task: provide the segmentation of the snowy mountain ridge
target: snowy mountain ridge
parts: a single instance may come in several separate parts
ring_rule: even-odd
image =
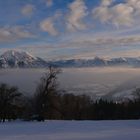
[[[21,51],[20,51],[11,50],[7,51],[0,56],[0,67],[3,68],[12,68],[19,67],[23,68],[38,67],[45,67],[47,65],[46,61],[43,60],[43,59],[36,57],[33,56],[27,52]]]
[[[127,57],[111,58],[107,58],[109,59],[103,58],[97,57],[97,56],[91,59],[71,59],[65,60],[47,61],[43,60],[42,58],[36,57],[27,52],[23,51],[22,51],[11,50],[7,51],[0,56],[0,68],[38,68],[45,67],[49,65],[53,65],[59,67],[65,68],[76,67],[90,67],[115,66],[125,66],[140,67],[140,57]]]
[[[59,67],[100,67],[105,66],[103,67],[110,66],[125,66],[140,67],[140,58],[138,57],[135,58],[131,57],[125,57],[113,58],[107,59],[105,58],[95,57],[92,59],[76,59],[64,60],[60,60],[52,62],[52,64],[53,64]]]

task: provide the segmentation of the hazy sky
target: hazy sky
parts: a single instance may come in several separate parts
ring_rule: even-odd
[[[0,53],[8,49],[17,49],[24,50],[28,51],[34,55],[42,57],[46,59],[56,59],[79,58],[88,58],[96,56],[108,57],[131,56],[140,56],[140,0],[0,0]]]

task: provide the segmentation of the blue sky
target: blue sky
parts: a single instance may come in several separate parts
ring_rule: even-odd
[[[46,59],[58,59],[81,58],[91,58],[95,56],[106,57],[134,56],[140,56],[140,0],[0,0],[0,54],[9,49],[14,49],[28,51],[34,55],[42,57]]]

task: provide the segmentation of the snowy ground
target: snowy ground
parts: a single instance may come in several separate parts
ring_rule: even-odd
[[[20,122],[6,123],[0,124],[0,140],[140,140],[140,121],[48,121],[44,123],[43,122],[39,123],[40,122]]]

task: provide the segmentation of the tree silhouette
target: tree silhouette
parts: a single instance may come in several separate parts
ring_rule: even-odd
[[[55,119],[56,114],[57,116],[57,118],[59,113],[59,109],[58,109],[60,105],[59,104],[59,97],[57,89],[58,85],[57,79],[57,75],[62,71],[60,69],[55,67],[49,66],[46,71],[45,75],[42,77],[40,82],[37,88],[35,96],[35,110],[38,117],[38,120],[51,119]]]
[[[1,84],[0,87],[0,121],[1,121],[5,122],[6,118],[7,120],[14,119],[15,119],[17,114],[18,105],[17,104],[19,103],[17,103],[19,100],[19,98],[21,95],[16,87],[11,87],[5,84]]]

